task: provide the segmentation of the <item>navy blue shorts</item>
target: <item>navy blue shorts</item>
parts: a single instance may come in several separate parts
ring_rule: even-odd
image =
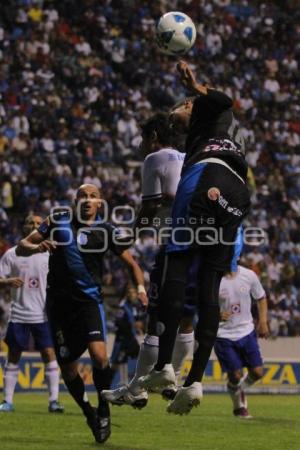
[[[248,335],[236,341],[233,341],[229,339],[221,338],[217,338],[214,347],[215,352],[224,372],[232,372],[236,370],[241,369],[244,367],[249,368],[259,367],[263,365],[263,363],[255,330]]]
[[[237,260],[242,249],[241,228],[242,221],[248,212],[250,205],[250,197],[247,187],[244,182],[227,167],[217,163],[200,162],[184,169],[177,191],[172,210],[172,233],[166,248],[167,253],[187,251],[191,249],[196,249],[201,253],[203,266],[213,270],[222,271],[236,270]]]
[[[85,301],[81,302],[73,300],[67,300],[57,297],[53,297],[48,294],[46,304],[50,328],[54,343],[54,347],[58,364],[73,362],[77,360],[86,350],[90,342],[101,341],[106,341],[106,329],[105,314],[103,304],[92,301]]]
[[[30,324],[26,323],[19,323],[9,322],[6,336],[5,341],[8,346],[10,350],[25,351],[29,349],[29,344],[30,336],[31,334],[34,340],[35,348],[39,351],[49,347],[53,347],[53,343],[49,327],[48,322]]]

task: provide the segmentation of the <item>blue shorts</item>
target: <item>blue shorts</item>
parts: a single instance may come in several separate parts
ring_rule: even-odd
[[[9,323],[5,339],[5,342],[8,346],[10,350],[25,351],[29,349],[29,345],[30,335],[32,335],[34,341],[35,347],[39,351],[49,347],[53,347],[53,342],[51,336],[49,327],[48,322],[36,323],[32,324],[24,323],[19,323],[9,322]]]
[[[241,369],[244,367],[251,368],[263,366],[263,361],[261,355],[256,334],[254,330],[250,334],[236,341],[233,341],[229,339],[221,338],[217,338],[214,347],[215,352],[224,372],[232,372],[236,370]]]
[[[166,248],[167,253],[187,251],[191,249],[196,249],[201,253],[203,265],[217,271],[231,271],[236,270],[237,261],[242,249],[242,243],[241,224],[249,209],[250,199],[247,187],[243,181],[222,164],[200,162],[184,169],[179,183],[172,210],[172,233]]]

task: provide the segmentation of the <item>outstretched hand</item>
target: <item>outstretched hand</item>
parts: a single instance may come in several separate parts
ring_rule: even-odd
[[[181,60],[180,60],[177,65],[177,69],[179,73],[180,77],[180,80],[183,86],[192,91],[197,90],[198,84],[195,75],[189,66],[185,61]]]

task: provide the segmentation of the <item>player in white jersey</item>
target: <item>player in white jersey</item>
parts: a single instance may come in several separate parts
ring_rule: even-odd
[[[248,419],[251,418],[247,408],[247,402],[244,389],[252,385],[263,377],[263,363],[259,348],[251,310],[252,302],[253,298],[257,303],[259,318],[257,328],[258,336],[267,338],[269,334],[267,320],[267,301],[265,292],[255,272],[239,265],[236,272],[232,272],[223,277],[220,286],[219,296],[221,320],[219,327],[214,349],[223,370],[227,372],[228,376],[228,383],[227,387],[233,403],[233,412],[235,416]],[[243,367],[247,367],[247,374],[243,376]]]
[[[8,355],[4,373],[4,395],[5,399],[0,405],[0,412],[10,412],[14,410],[13,397],[18,377],[18,364],[23,351],[28,349],[30,333],[34,340],[36,348],[40,351],[42,359],[45,365],[45,376],[49,391],[49,412],[60,413],[64,411],[63,406],[58,402],[59,384],[59,373],[45,311],[46,287],[48,268],[48,253],[40,253],[27,258],[16,256],[15,246],[6,252],[0,261],[0,288],[10,287],[11,293],[11,309],[8,327],[5,340],[8,346]],[[25,235],[38,228],[42,221],[42,217],[35,215],[26,217],[24,228]]]
[[[142,171],[142,205],[136,221],[136,228],[147,228],[156,224],[161,228],[166,227],[171,214],[172,205],[176,192],[185,155],[172,147],[172,142],[174,138],[174,134],[169,125],[168,115],[159,113],[151,117],[142,127],[142,137],[141,150],[145,158]],[[127,404],[140,408],[146,405],[148,397],[147,392],[140,387],[138,381],[140,377],[149,374],[157,360],[158,352],[157,316],[158,302],[158,293],[161,285],[165,256],[165,246],[162,244],[156,257],[154,267],[150,275],[150,284],[148,313],[149,317],[148,330],[140,349],[135,374],[129,385],[115,390],[103,391],[102,396],[111,403],[120,405]],[[184,311],[184,315],[179,328],[175,344],[172,361],[175,373],[178,378],[185,359],[193,351],[194,337],[192,320],[194,313],[194,307],[187,302]],[[161,392],[166,399],[170,395],[174,394],[174,385],[169,388]]]

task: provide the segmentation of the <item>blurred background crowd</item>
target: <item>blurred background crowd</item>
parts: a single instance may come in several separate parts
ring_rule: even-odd
[[[300,335],[300,141],[299,97],[300,13],[297,1],[197,0],[160,0],[153,2],[146,0],[8,0],[1,5],[0,18],[0,256],[21,238],[23,218],[30,212],[38,212],[46,216],[52,207],[71,204],[77,187],[82,183],[93,183],[101,187],[110,207],[128,204],[138,209],[140,202],[140,184],[139,123],[156,111],[168,108],[186,95],[177,80],[174,58],[162,55],[155,47],[153,32],[156,20],[166,11],[180,10],[190,15],[197,25],[198,36],[196,45],[187,57],[201,81],[221,88],[234,99],[234,108],[248,142],[249,184],[252,194],[253,207],[245,225],[262,228],[267,236],[262,246],[246,246],[242,261],[259,275],[268,293],[272,336]],[[156,251],[152,236],[144,236],[134,245],[133,252],[140,262],[147,278]],[[107,258],[104,282],[108,289],[123,289],[125,278],[123,269],[114,258]]]

